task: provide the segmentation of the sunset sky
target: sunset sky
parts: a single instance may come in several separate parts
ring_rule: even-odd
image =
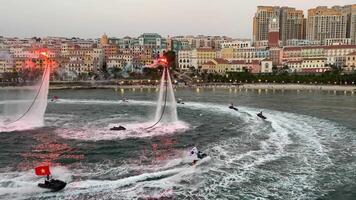
[[[258,5],[274,5],[295,7],[304,10],[321,5],[343,5],[355,3],[355,0],[271,0],[267,1],[259,0],[147,0],[0,0],[0,36],[14,36],[21,37],[44,36],[58,36],[92,38],[97,38],[105,32],[110,36],[122,37],[127,35],[132,36],[137,36],[144,32],[157,32],[163,36],[172,35],[186,35],[190,34],[195,35],[199,34],[212,35],[224,35],[236,38],[251,38],[252,30],[252,18]]]

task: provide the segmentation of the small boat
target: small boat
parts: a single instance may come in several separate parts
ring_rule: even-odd
[[[115,126],[111,128],[109,129],[111,130],[118,131],[122,131],[127,129],[126,128],[122,126],[117,126],[119,127]]]
[[[51,179],[47,180],[46,178],[45,183],[39,183],[38,186],[39,187],[46,189],[48,189],[52,192],[56,192],[61,190],[65,187],[67,183],[63,181],[55,179]]]

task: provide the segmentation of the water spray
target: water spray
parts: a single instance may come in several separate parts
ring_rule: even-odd
[[[168,86],[168,82],[167,78],[168,74],[168,67],[165,66],[164,69],[164,78],[163,80],[165,84],[165,92],[164,103],[162,111],[160,116],[156,123],[155,123],[152,125],[146,128],[146,129],[150,129],[156,126],[162,119],[165,112],[167,102]]]
[[[166,58],[159,58],[157,63],[162,65],[164,69],[163,70],[163,77],[162,81],[164,81],[165,87],[164,103],[162,111],[158,120],[152,125],[144,129],[150,129],[156,126],[163,118],[163,116],[165,112],[167,103],[168,85],[168,63]]]
[[[9,125],[19,121],[27,115],[31,110],[35,104],[35,103],[37,100],[42,88],[46,78],[48,72],[49,73],[50,73],[50,69],[48,56],[47,52],[42,51],[40,54],[41,55],[45,58],[46,62],[47,63],[43,73],[41,81],[38,89],[34,98],[29,106],[24,113],[14,120],[9,122],[5,122],[4,125]]]

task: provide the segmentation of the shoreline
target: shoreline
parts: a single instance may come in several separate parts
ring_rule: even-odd
[[[259,83],[257,84],[243,84],[239,85],[235,84],[200,84],[187,86],[185,85],[175,85],[174,88],[203,88],[201,89],[207,88],[207,89],[211,88],[220,89],[218,88],[225,89],[245,89],[250,90],[248,89],[255,90],[303,90],[336,91],[345,91],[356,92],[356,85],[319,85],[297,84],[263,84]],[[147,89],[154,89],[159,87],[159,85],[53,85],[48,88],[51,90],[82,89]],[[0,90],[13,89],[20,89],[18,88],[26,89],[30,89],[34,86],[9,86],[7,87],[1,87]]]

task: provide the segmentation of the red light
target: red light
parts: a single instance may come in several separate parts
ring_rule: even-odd
[[[48,57],[48,53],[44,51],[40,52],[40,55],[43,55],[44,57]]]
[[[168,62],[166,58],[163,57],[158,59],[158,63],[161,63],[168,64]]]

